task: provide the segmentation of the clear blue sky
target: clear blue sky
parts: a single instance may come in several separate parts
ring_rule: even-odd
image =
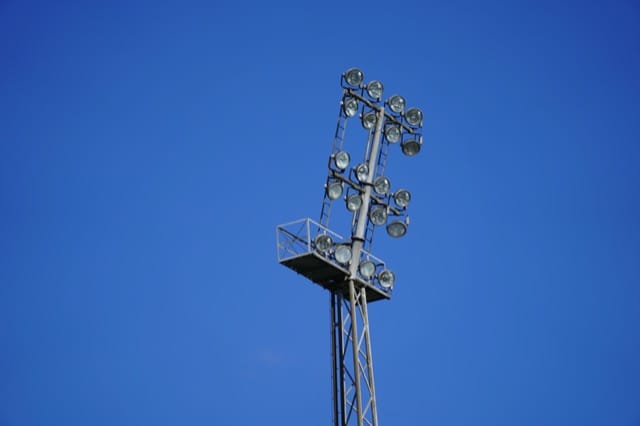
[[[340,95],[339,74],[354,65],[425,111],[425,144],[418,158],[391,155],[388,168],[390,180],[412,190],[411,227],[405,239],[392,240],[379,232],[374,251],[397,272],[394,299],[370,306],[380,425],[495,426],[531,425],[640,426],[640,8],[636,1],[524,2],[427,1],[389,2],[43,2],[3,0],[0,11],[0,426],[79,425],[330,425],[329,294],[276,262],[275,225],[304,217],[318,219]]]

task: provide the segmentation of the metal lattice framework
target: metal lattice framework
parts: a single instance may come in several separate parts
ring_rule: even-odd
[[[342,425],[353,424],[377,425],[377,416],[373,368],[368,318],[366,290],[362,287],[349,286],[349,298],[344,297],[341,293],[334,292],[331,296],[332,330],[331,334],[332,340],[333,382],[334,396],[333,400],[334,408],[334,424]]]
[[[329,170],[319,223],[307,218],[277,226],[277,249],[279,262],[329,291],[331,295],[331,335],[333,418],[334,426],[364,425],[377,426],[378,422],[369,320],[367,307],[370,302],[390,299],[395,277],[383,261],[370,253],[375,227],[387,224],[387,232],[395,238],[404,235],[409,223],[406,211],[411,194],[402,189],[391,194],[390,181],[384,175],[391,144],[399,143],[404,154],[412,157],[421,149],[422,137],[419,131],[422,125],[422,113],[417,107],[404,111],[404,98],[394,95],[385,102],[381,102],[382,82],[373,81],[364,86],[362,71],[353,67],[342,75],[341,84],[343,91],[337,125],[328,166]],[[366,138],[363,162],[353,168],[348,167],[351,157],[344,150],[347,124],[359,111]],[[328,228],[333,206],[336,200],[347,201],[347,209],[342,210],[350,238],[344,238]]]

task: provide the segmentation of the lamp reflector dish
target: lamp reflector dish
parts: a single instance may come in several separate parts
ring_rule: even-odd
[[[369,260],[365,260],[359,264],[359,268],[358,269],[361,276],[367,280],[371,279],[374,275],[375,274],[376,266],[373,262]]]
[[[347,198],[347,209],[350,211],[354,212],[358,210],[359,210],[362,204],[362,198],[359,194],[355,194],[350,196]]]
[[[333,244],[333,242],[330,236],[326,234],[320,234],[315,237],[314,241],[315,247],[316,250],[322,253],[324,253],[328,252],[331,248]]]
[[[388,126],[385,130],[385,136],[388,142],[391,143],[396,143],[400,140],[401,136],[401,132],[400,127],[396,125]]]
[[[385,269],[378,274],[378,280],[383,288],[388,289],[392,288],[395,282],[395,277],[394,273],[387,269]]]
[[[344,112],[347,117],[352,117],[357,114],[358,108],[358,102],[356,98],[350,96],[345,98],[343,102],[343,108]]]
[[[367,180],[369,173],[369,169],[368,165],[363,163],[363,164],[358,165],[356,168],[356,176],[359,182],[363,183]]]
[[[352,252],[350,247],[346,245],[342,244],[336,247],[334,255],[335,255],[335,259],[340,263],[344,265],[348,264],[350,261],[352,256]]]
[[[380,177],[375,178],[373,182],[373,186],[376,193],[380,195],[385,195],[389,192],[390,188],[390,182],[388,178],[383,176],[378,176]]]
[[[350,68],[345,72],[344,77],[347,84],[353,87],[359,87],[362,83],[364,79],[364,74],[360,69],[356,68]]]
[[[407,225],[403,222],[399,221],[395,221],[387,225],[387,233],[392,237],[397,238],[401,237],[405,235],[407,231]]]
[[[372,130],[376,125],[377,120],[377,116],[375,112],[371,111],[366,113],[362,116],[362,124],[364,128],[368,130]]]
[[[387,212],[385,207],[381,206],[377,206],[373,208],[372,208],[370,212],[370,218],[372,223],[377,226],[381,226],[382,225],[386,222],[387,218]]]
[[[413,156],[417,154],[420,150],[421,146],[421,141],[413,139],[409,140],[403,141],[401,145],[403,153],[408,156]]]
[[[393,194],[393,198],[397,206],[402,208],[406,208],[411,200],[411,195],[409,191],[405,189],[399,189]]]
[[[402,96],[398,95],[392,95],[387,101],[389,108],[395,113],[401,114],[404,110],[405,104],[405,100]]]
[[[335,200],[339,198],[342,194],[343,187],[341,182],[333,182],[327,186],[327,193],[328,197],[332,200]]]
[[[366,87],[367,93],[370,97],[377,100],[381,99],[383,92],[383,84],[379,81],[376,80],[369,82]]]
[[[408,123],[413,126],[422,126],[423,116],[423,115],[422,111],[418,108],[409,108],[405,113],[405,118]]]
[[[345,151],[341,151],[337,153],[336,152],[334,159],[335,164],[338,169],[342,171],[343,171],[349,166],[350,160],[350,155]]]

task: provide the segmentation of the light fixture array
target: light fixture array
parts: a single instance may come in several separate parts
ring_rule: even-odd
[[[346,242],[338,243],[333,241],[330,235],[323,233],[319,233],[314,240],[313,245],[316,252],[336,262],[343,267],[347,267],[352,262],[352,252],[350,244]],[[364,281],[376,283],[386,290],[391,290],[395,281],[395,275],[388,269],[384,268],[384,264],[375,262],[370,259],[365,258],[360,261],[358,268],[358,274]]]
[[[422,138],[423,112],[417,107],[407,107],[406,100],[402,95],[394,94],[383,101],[384,86],[381,81],[375,80],[365,83],[364,73],[358,68],[350,68],[342,74],[341,83],[344,90],[341,102],[340,115],[346,120],[359,116],[362,127],[372,135],[376,128],[381,129],[381,144],[399,145],[403,154],[411,158],[419,153],[422,146]],[[347,210],[353,213],[354,220],[363,205],[364,188],[371,186],[369,207],[366,218],[374,227],[386,225],[386,231],[391,237],[398,238],[403,236],[408,232],[409,220],[407,213],[407,208],[411,200],[411,194],[406,188],[393,191],[390,179],[386,176],[380,175],[370,178],[370,171],[367,162],[351,165],[351,155],[341,147],[329,159],[329,174],[325,188],[325,194],[330,202],[343,198]],[[315,250],[342,265],[348,265],[353,261],[349,244],[335,244],[327,234],[319,234],[315,241]],[[358,274],[366,281],[375,281],[386,290],[391,290],[395,281],[395,275],[389,269],[377,270],[384,266],[379,265],[364,257],[359,259]],[[381,107],[384,107],[384,122],[379,126],[378,119],[382,117]]]

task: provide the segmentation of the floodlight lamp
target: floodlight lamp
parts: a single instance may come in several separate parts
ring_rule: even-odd
[[[386,138],[389,143],[396,143],[400,140],[401,136],[401,130],[399,126],[395,125],[391,125],[386,128],[384,132]]]
[[[418,108],[409,108],[405,113],[405,118],[408,123],[412,126],[415,126],[422,127],[423,115],[422,111]]]
[[[349,96],[344,98],[342,105],[343,109],[344,112],[347,117],[351,117],[355,116],[358,110],[358,102],[356,98]]]
[[[367,164],[363,163],[359,165],[355,168],[356,173],[356,177],[360,183],[364,183],[367,181],[369,173],[369,168]]]
[[[355,194],[348,197],[347,198],[346,205],[348,210],[352,212],[359,210],[362,204],[362,198],[359,194]]]
[[[373,111],[372,111],[365,113],[362,117],[362,124],[364,128],[368,130],[372,130],[376,125],[377,119],[377,114]]]
[[[341,245],[337,245],[334,254],[336,260],[341,264],[345,265],[350,262],[352,256],[352,252],[350,246],[343,244],[339,244]]]
[[[369,260],[365,260],[359,264],[359,268],[358,269],[360,274],[364,279],[369,280],[372,278],[375,273],[376,266],[375,263]]]
[[[333,242],[330,236],[326,234],[320,234],[315,237],[314,241],[315,247],[316,250],[322,253],[328,253],[331,248],[333,244]]]
[[[335,165],[340,171],[344,171],[349,165],[350,161],[350,155],[345,151],[341,151],[337,153],[336,153],[334,157],[334,161]]]
[[[405,100],[402,96],[398,95],[392,95],[387,101],[387,103],[389,107],[394,113],[401,114],[404,110],[405,104]]]
[[[347,84],[353,87],[360,87],[364,79],[363,73],[360,69],[356,68],[349,68],[344,74],[344,78]]]
[[[333,182],[328,185],[326,190],[327,194],[327,195],[331,200],[335,200],[339,198],[342,195],[343,187],[341,182]]]
[[[386,207],[381,206],[377,206],[373,208],[372,208],[370,212],[370,218],[372,223],[377,226],[381,226],[382,225],[386,222],[387,218],[387,212]]]
[[[387,228],[387,233],[392,237],[397,238],[401,237],[405,235],[407,231],[407,226],[404,222],[400,221],[394,221],[387,225],[386,230]]]
[[[383,176],[378,176],[380,177],[375,178],[373,182],[373,187],[375,192],[380,195],[385,195],[389,192],[390,188],[390,180],[387,178]]]
[[[381,99],[383,91],[383,84],[379,81],[376,80],[369,82],[366,87],[367,93],[372,99],[379,100]]]
[[[395,277],[394,273],[387,269],[385,269],[378,274],[378,280],[381,286],[386,289],[391,289],[393,286],[395,282]]]
[[[419,152],[421,147],[421,143],[422,143],[421,139],[415,140],[417,139],[412,139],[404,141],[401,144],[402,151],[405,155],[409,156],[413,156]]]
[[[409,191],[405,189],[399,189],[393,194],[393,198],[397,206],[402,208],[406,208],[411,200],[411,195]]]

